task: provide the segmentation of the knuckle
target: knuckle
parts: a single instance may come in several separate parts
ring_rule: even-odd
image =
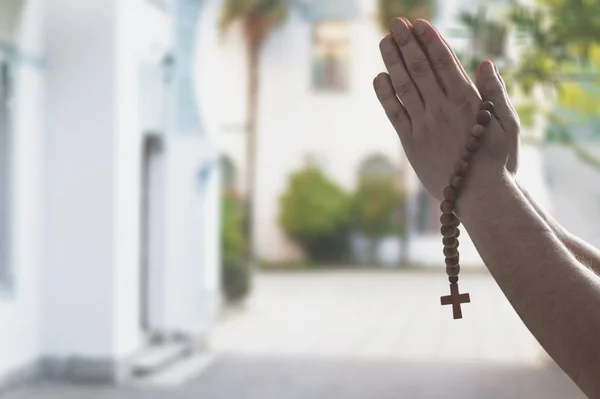
[[[439,70],[449,69],[452,65],[454,62],[453,58],[449,53],[445,52],[444,53],[436,55],[433,59],[432,61],[435,68]]]
[[[412,60],[408,63],[408,67],[409,71],[413,76],[420,77],[426,75],[428,71],[429,65],[428,67],[428,62],[425,58],[421,57]]]
[[[395,109],[396,110],[391,110],[387,112],[387,116],[394,126],[398,126],[402,123],[404,119],[402,114],[399,110]]]
[[[435,42],[436,36],[433,30],[428,27],[419,35],[419,41],[426,45],[427,45],[431,44]]]
[[[400,81],[395,84],[395,89],[398,96],[405,96],[409,95],[412,91],[412,84],[407,81]]]
[[[448,121],[448,117],[446,113],[443,108],[439,105],[433,105],[435,106],[431,106],[428,110],[428,114],[430,119],[437,124],[438,123],[444,123]]]

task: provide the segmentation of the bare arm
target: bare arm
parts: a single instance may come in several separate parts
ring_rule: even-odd
[[[476,78],[476,86],[484,98],[492,101],[496,106],[496,116],[499,122],[505,130],[509,146],[509,161],[506,168],[514,175],[517,171],[520,127],[519,118],[509,97],[503,80],[496,68],[479,68]],[[600,251],[566,230],[553,218],[539,207],[524,187],[517,182],[517,186],[538,214],[548,225],[560,240],[579,261],[600,275]]]
[[[374,81],[375,92],[387,116],[397,132],[410,162],[425,188],[438,199],[451,201],[453,190],[446,193],[445,187],[449,184],[462,187],[456,210],[488,268],[523,321],[545,349],[586,394],[595,398],[600,397],[600,343],[596,336],[600,330],[600,316],[596,310],[600,304],[600,278],[575,258],[518,187],[513,176],[517,166],[518,123],[502,112],[503,101],[495,101],[497,113],[485,130],[485,138],[479,141],[469,138],[481,101],[480,96],[436,30],[425,21],[419,20],[412,26],[403,19],[397,18],[390,23],[391,34],[381,41],[380,46],[387,73],[380,73]],[[483,62],[478,73],[482,76],[496,76],[492,63]],[[467,146],[467,153],[463,152],[466,140],[479,146],[476,155]],[[468,166],[469,171],[464,182],[458,178]],[[448,178],[452,171],[459,174]]]
[[[517,182],[519,188],[525,197],[536,211],[539,216],[545,221],[559,239],[573,254],[579,261],[599,275],[600,275],[600,250],[599,250],[585,241],[571,233],[562,226],[549,214],[543,211],[536,203],[524,187]]]
[[[458,203],[458,211],[464,225],[488,268],[508,299],[530,331],[557,363],[589,397],[598,397],[600,393],[600,342],[597,335],[600,330],[600,318],[597,311],[600,301],[600,279],[592,272],[575,259],[544,220],[538,214],[511,176],[506,172],[496,178],[488,176],[472,176],[473,182]],[[491,180],[494,184],[485,184]]]

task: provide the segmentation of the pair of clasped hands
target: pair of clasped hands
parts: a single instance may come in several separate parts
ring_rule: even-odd
[[[380,73],[373,81],[376,94],[385,112],[400,138],[407,157],[424,186],[436,198],[442,201],[442,192],[446,186],[469,136],[482,100],[490,100],[494,105],[494,116],[487,130],[481,146],[470,163],[464,191],[484,190],[504,176],[514,175],[517,171],[520,123],[518,116],[508,96],[505,85],[494,64],[487,60],[479,65],[474,84],[470,79],[452,50],[436,29],[428,22],[420,19],[411,24],[408,19],[400,17],[390,21],[390,32],[380,43],[380,50],[388,73]]]

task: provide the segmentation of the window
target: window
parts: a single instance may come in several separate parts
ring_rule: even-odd
[[[349,30],[347,24],[343,22],[319,22],[314,26],[313,39],[312,69],[313,77],[313,86],[316,90],[323,91],[345,91],[348,87],[349,40]]]

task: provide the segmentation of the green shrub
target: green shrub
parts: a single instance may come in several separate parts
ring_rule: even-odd
[[[348,252],[350,222],[349,217],[349,196],[341,188],[328,178],[318,169],[311,166],[291,175],[287,190],[280,199],[280,207],[279,224],[287,235],[301,246],[311,261],[319,263],[346,260]]]
[[[222,275],[222,289],[226,299],[230,303],[238,303],[244,300],[251,290],[251,272],[246,262],[241,260],[226,260],[223,262]]]
[[[244,259],[246,247],[246,242],[242,231],[243,221],[243,214],[241,206],[234,193],[225,193],[222,198],[221,221],[222,256],[221,286],[226,300],[231,303],[236,303],[241,301],[249,294],[251,287],[251,272],[249,266]]]
[[[374,177],[368,177],[360,180],[357,188],[352,197],[351,203],[352,219],[354,229],[368,238],[377,240],[389,235],[398,235],[400,236],[404,234],[405,226],[403,211],[405,200],[405,194],[400,190],[396,186],[392,180]]]
[[[227,193],[222,196],[221,219],[222,253],[223,260],[236,260],[243,259],[246,248],[246,241],[243,232],[243,214],[241,205],[233,193]]]

